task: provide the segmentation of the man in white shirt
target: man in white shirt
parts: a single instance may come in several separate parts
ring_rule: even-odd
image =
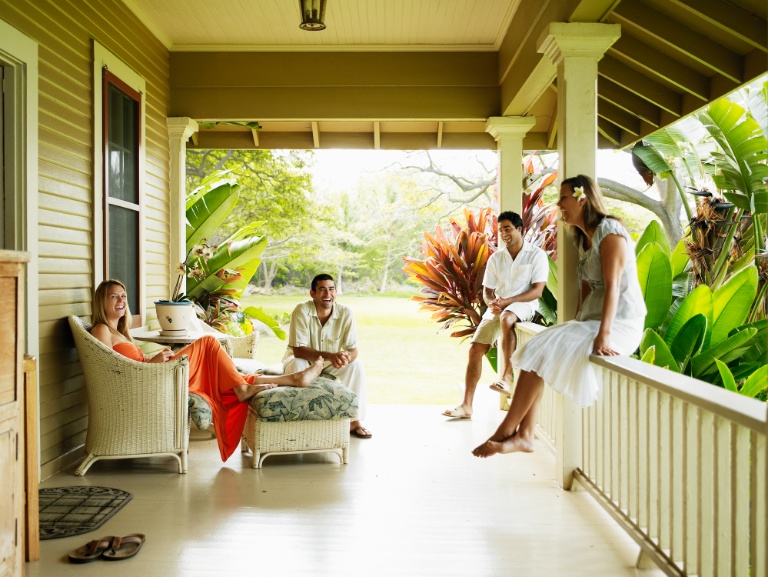
[[[331,364],[323,369],[324,373],[336,376],[343,385],[350,389],[358,396],[358,419],[350,423],[350,433],[359,438],[369,438],[373,435],[360,423],[365,415],[367,400],[364,369],[362,362],[358,357],[356,326],[353,314],[350,308],[335,302],[336,294],[335,283],[332,276],[327,274],[320,274],[313,279],[310,292],[311,300],[297,305],[292,313],[288,339],[288,344],[283,360],[283,367],[286,374],[302,370],[321,357]]]
[[[465,388],[463,402],[453,409],[447,409],[442,414],[447,417],[471,419],[473,398],[482,370],[482,359],[494,343],[501,341],[497,358],[504,359],[504,371],[500,378],[491,385],[491,389],[508,395],[512,385],[512,368],[510,359],[516,347],[515,324],[519,321],[528,321],[533,318],[548,278],[549,268],[547,256],[543,250],[523,241],[523,222],[519,214],[507,210],[498,216],[498,227],[500,239],[499,248],[488,260],[483,281],[483,298],[488,307],[473,337],[465,376]]]

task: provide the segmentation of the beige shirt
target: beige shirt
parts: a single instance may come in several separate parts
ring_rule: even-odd
[[[294,356],[293,347],[308,347],[315,350],[328,353],[335,353],[346,350],[357,348],[357,337],[355,320],[351,309],[338,303],[334,303],[332,314],[323,326],[320,322],[314,302],[310,300],[296,306],[291,316],[287,348],[282,361]]]

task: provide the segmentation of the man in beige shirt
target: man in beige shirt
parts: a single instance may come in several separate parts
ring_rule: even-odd
[[[303,370],[321,356],[330,363],[322,372],[336,376],[344,386],[350,389],[358,396],[358,419],[350,424],[350,433],[360,438],[369,438],[373,435],[361,423],[366,411],[367,401],[364,367],[358,356],[356,327],[354,317],[350,308],[335,302],[336,294],[335,282],[332,276],[327,274],[320,274],[313,279],[310,292],[311,300],[297,305],[292,313],[288,339],[288,344],[283,360],[283,366],[285,374]]]

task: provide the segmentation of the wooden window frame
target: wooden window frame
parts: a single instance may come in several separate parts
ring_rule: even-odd
[[[105,276],[109,276],[109,242],[110,238],[109,209],[113,206],[135,211],[137,218],[137,228],[135,253],[137,257],[137,273],[136,284],[138,292],[136,299],[138,310],[131,310],[134,328],[142,325],[145,317],[144,302],[143,264],[141,258],[144,236],[143,225],[143,203],[141,161],[143,154],[143,132],[144,128],[143,107],[143,95],[105,67],[102,71],[102,155],[101,159],[103,227],[102,249],[103,253],[103,268]],[[109,86],[115,87],[136,102],[135,134],[137,135],[137,146],[134,157],[135,181],[137,204],[111,197],[109,193],[108,181],[109,143]]]

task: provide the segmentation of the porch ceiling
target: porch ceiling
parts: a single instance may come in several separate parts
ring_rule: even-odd
[[[765,0],[450,0],[328,0],[325,32],[306,32],[299,30],[299,8],[296,0],[261,0],[247,3],[236,0],[123,0],[171,50],[171,114],[203,121],[260,122],[257,132],[242,124],[203,125],[194,145],[202,147],[321,148],[495,148],[495,142],[483,131],[487,116],[534,115],[538,121],[526,141],[526,148],[556,148],[556,69],[536,48],[550,22],[602,22],[622,24],[622,36],[599,63],[598,106],[601,147],[624,147],[719,98],[768,71]]]

